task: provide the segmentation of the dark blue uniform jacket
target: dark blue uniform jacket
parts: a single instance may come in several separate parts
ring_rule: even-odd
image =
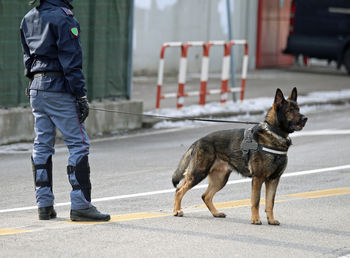
[[[65,76],[48,76],[35,78],[30,88],[44,91],[65,92],[71,93],[77,97],[81,97],[86,95],[85,79],[82,70],[82,52],[80,40],[80,28],[79,24],[66,4],[60,0],[44,0],[38,7],[34,8],[27,13],[23,19],[20,26],[22,47],[24,54],[24,63],[27,75],[29,77],[38,72],[62,72]]]

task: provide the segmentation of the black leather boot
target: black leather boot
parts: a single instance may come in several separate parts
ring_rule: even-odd
[[[39,221],[40,220],[47,220],[52,219],[57,217],[57,214],[53,207],[54,206],[48,206],[50,207],[46,207],[38,208]]]
[[[108,214],[103,214],[99,212],[96,208],[97,207],[92,206],[92,207],[86,209],[72,210],[71,209],[70,216],[71,220],[74,221],[109,221],[110,219],[110,215]]]

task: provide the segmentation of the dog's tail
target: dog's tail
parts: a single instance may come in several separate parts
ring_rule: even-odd
[[[176,186],[177,188],[178,183],[184,178],[186,170],[190,162],[193,149],[193,144],[183,156],[177,168],[172,177],[172,182],[175,188]]]

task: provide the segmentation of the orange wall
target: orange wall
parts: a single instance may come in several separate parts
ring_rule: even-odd
[[[289,66],[293,64],[293,56],[282,54],[282,51],[286,46],[287,37],[289,32],[289,23],[291,0],[283,0],[283,6],[280,6],[280,0],[259,0],[258,7],[258,30],[257,41],[256,64],[256,68],[270,67]]]

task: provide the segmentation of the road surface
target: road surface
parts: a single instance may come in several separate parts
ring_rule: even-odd
[[[172,217],[174,189],[171,183],[171,176],[183,154],[193,141],[213,131],[238,127],[226,124],[196,124],[192,127],[155,130],[93,141],[90,156],[93,203],[102,211],[112,214],[112,220],[107,223],[73,223],[69,221],[69,185],[66,172],[67,152],[63,146],[58,145],[54,159],[54,191],[58,219],[43,222],[37,219],[30,159],[30,152],[12,152],[0,154],[0,257],[199,257],[349,257],[350,251],[350,107],[345,106],[332,110],[322,109],[310,115],[305,131],[292,135],[293,146],[289,150],[289,163],[277,191],[275,210],[275,216],[281,223],[280,227],[267,225],[263,204],[260,209],[263,226],[250,225],[250,181],[233,173],[226,187],[216,195],[214,201],[218,209],[227,213],[226,219],[214,218],[203,204],[201,196],[205,189],[206,180],[186,194],[183,201],[184,218]]]

